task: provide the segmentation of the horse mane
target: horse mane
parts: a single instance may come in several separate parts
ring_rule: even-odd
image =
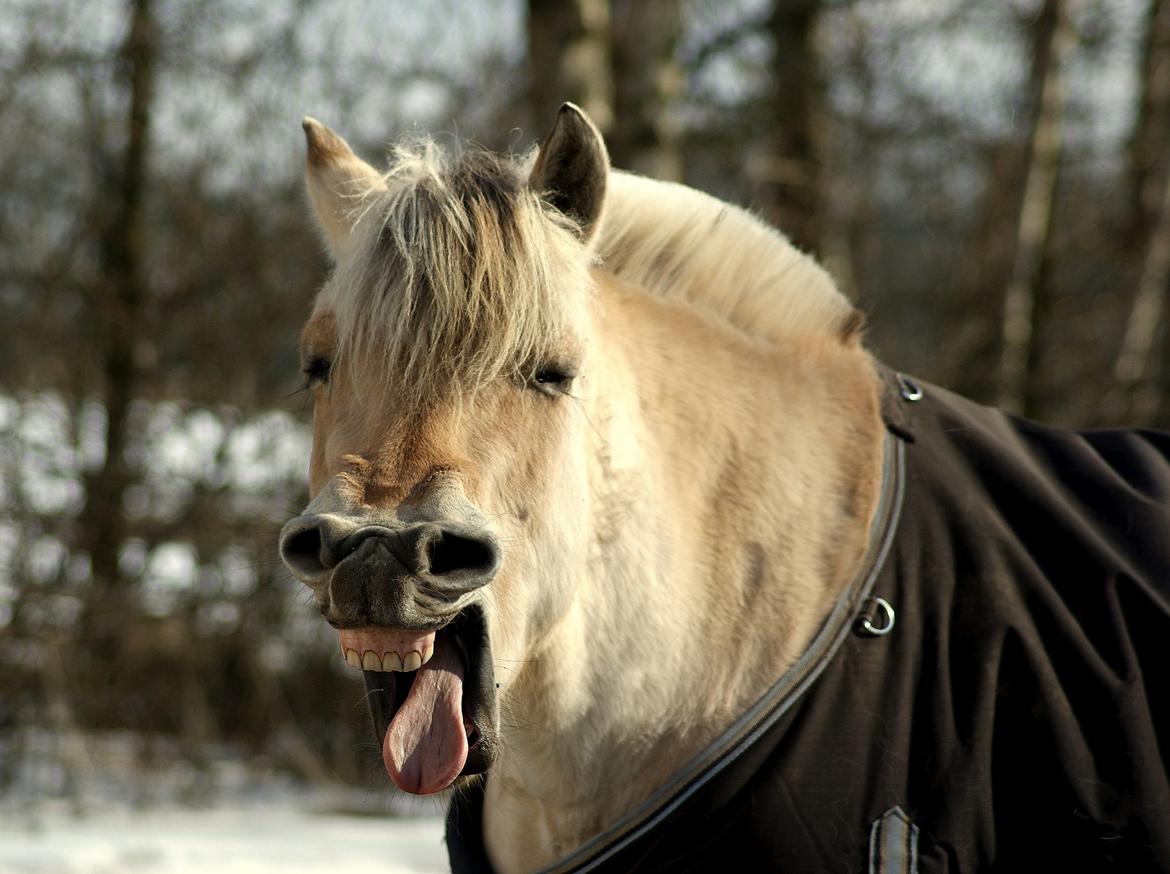
[[[609,271],[664,298],[684,300],[752,335],[772,339],[803,335],[847,332],[857,322],[853,307],[839,291],[827,272],[811,257],[797,250],[782,234],[747,211],[685,186],[614,171],[610,176],[605,215],[597,248],[602,263]]]
[[[529,160],[517,160],[477,148],[461,148],[449,156],[429,137],[395,145],[379,185],[352,195],[352,245],[359,256],[342,259],[323,294],[335,317],[340,357],[384,361],[382,383],[394,382],[406,401],[418,401],[456,385],[473,391],[504,374],[521,375],[561,348],[592,287],[588,272],[591,261],[658,296],[688,302],[752,335],[775,339],[803,334],[841,332],[854,311],[814,259],[797,251],[782,235],[747,212],[682,185],[660,182],[616,171],[611,173],[604,218],[592,259],[573,222],[545,202],[527,183]],[[378,355],[362,355],[369,343],[377,345]]]
[[[503,375],[518,377],[560,352],[593,287],[589,275],[590,262],[572,221],[544,202],[528,185],[525,169],[520,163],[480,148],[461,148],[449,156],[429,137],[395,145],[379,185],[355,195],[351,212],[353,257],[341,259],[323,297],[334,313],[340,357],[383,361],[382,384],[394,384],[404,402],[413,403],[460,388],[472,392]],[[363,354],[372,343],[378,353]]]

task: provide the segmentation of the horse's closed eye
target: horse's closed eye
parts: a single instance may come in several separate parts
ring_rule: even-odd
[[[573,372],[562,366],[551,365],[538,368],[532,376],[532,385],[539,390],[552,394],[564,394],[568,392],[575,377]]]
[[[327,382],[331,371],[331,362],[321,358],[312,358],[305,362],[301,369],[308,385]]]

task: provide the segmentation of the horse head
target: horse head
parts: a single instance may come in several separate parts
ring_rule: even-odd
[[[381,174],[356,156],[344,141],[314,120],[306,120],[308,190],[336,267],[317,300],[301,340],[302,370],[314,398],[314,441],[310,469],[311,503],[281,532],[280,549],[285,564],[313,591],[324,618],[337,630],[349,664],[364,668],[390,777],[404,790],[429,794],[490,766],[499,744],[498,700],[516,673],[495,666],[519,663],[570,599],[567,563],[581,549],[575,522],[564,508],[583,505],[588,499],[573,398],[589,345],[590,248],[601,214],[608,163],[602,140],[581,112],[568,106],[527,175],[510,162],[476,150],[448,160],[429,142],[399,149],[389,171]]]

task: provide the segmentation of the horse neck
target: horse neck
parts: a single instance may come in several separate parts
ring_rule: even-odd
[[[720,733],[797,659],[862,561],[879,486],[882,431],[876,378],[869,358],[856,343],[833,337],[795,337],[782,343],[754,339],[693,311],[608,282],[599,293],[600,335],[604,340],[581,389],[583,410],[597,443],[592,472],[593,552],[572,608],[538,655],[512,706],[536,726],[511,735],[502,769],[489,780],[488,846],[514,846],[507,833],[544,834],[543,858],[525,857],[517,866],[551,861],[620,817]]]

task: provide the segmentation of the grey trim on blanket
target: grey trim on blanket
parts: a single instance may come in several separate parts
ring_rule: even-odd
[[[918,874],[917,853],[918,829],[899,806],[894,806],[871,825],[869,840],[869,863],[868,874]]]
[[[539,874],[590,871],[655,827],[728,766],[775,724],[816,680],[850,633],[859,611],[872,589],[896,535],[904,492],[905,448],[902,440],[887,431],[884,439],[882,481],[879,501],[871,527],[870,544],[860,570],[842,594],[805,652],[742,717],[683,767],[647,800],[605,831],[554,864],[540,870]]]

